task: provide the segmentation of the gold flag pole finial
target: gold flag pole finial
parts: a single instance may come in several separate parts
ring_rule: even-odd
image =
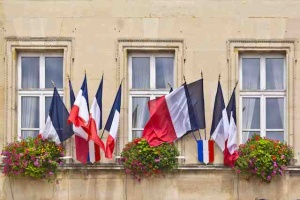
[[[56,88],[55,83],[52,79],[51,82],[54,88],[55,86]]]
[[[201,69],[201,77],[203,80],[203,71]]]
[[[219,74],[218,81],[220,81],[221,75],[222,74]]]
[[[186,81],[185,75],[184,74],[183,77],[185,83]]]

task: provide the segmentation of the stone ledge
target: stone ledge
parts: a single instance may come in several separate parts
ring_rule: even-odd
[[[69,170],[89,170],[93,171],[102,170],[123,170],[125,166],[118,164],[107,164],[103,163],[99,164],[87,164],[85,165],[78,163],[74,164],[66,164],[58,168],[62,171]],[[221,165],[202,165],[192,164],[190,165],[179,165],[178,170],[183,171],[231,171],[232,169],[228,167]],[[286,171],[297,173],[300,173],[300,166],[291,166],[286,169]],[[2,172],[4,165],[4,164],[0,164],[0,169]]]

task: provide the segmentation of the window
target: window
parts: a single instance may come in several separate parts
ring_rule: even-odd
[[[18,135],[24,138],[37,136],[40,131],[44,128],[52,98],[53,92],[53,87],[52,82],[53,80],[61,96],[63,96],[63,55],[56,53],[20,53],[18,56],[18,123]]]
[[[148,120],[150,115],[148,108],[148,101],[157,97],[167,94],[169,91],[169,83],[172,87],[174,84],[174,53],[130,53],[128,61],[129,71],[129,134],[129,140],[142,136],[142,132],[144,127]]]
[[[240,57],[240,103],[241,133],[241,142],[245,143],[253,134],[258,133],[263,137],[283,141],[285,140],[286,130],[286,93],[286,62],[284,54],[266,54],[256,55],[242,54]]]

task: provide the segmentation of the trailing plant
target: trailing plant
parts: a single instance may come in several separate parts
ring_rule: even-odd
[[[164,143],[156,147],[150,147],[146,139],[138,138],[133,141],[127,144],[126,145],[121,154],[121,161],[124,165],[125,173],[130,174],[139,181],[144,177],[148,177],[160,175],[166,173],[171,172],[178,167],[178,161],[176,157],[180,154],[177,147],[172,144],[168,143]]]
[[[40,135],[35,138],[29,138],[18,141],[13,142],[4,147],[2,153],[0,154],[4,156],[3,161],[5,165],[3,171],[4,174],[8,176],[21,177],[31,177],[37,179],[44,179],[51,183],[54,180],[57,174],[57,170],[59,165],[63,164],[62,160],[59,158],[64,155],[64,149],[61,145],[57,145],[53,142],[46,139],[42,139]]]
[[[281,142],[277,140],[276,141],[265,138],[263,138],[258,135],[254,135],[250,140],[249,138],[246,143],[239,146],[238,153],[239,156],[235,164],[234,168],[238,173],[245,174],[247,178],[254,177],[259,179],[266,183],[270,183],[273,177],[277,176],[281,176],[284,174],[284,170],[287,166],[293,157],[293,151],[291,147],[286,144]]]

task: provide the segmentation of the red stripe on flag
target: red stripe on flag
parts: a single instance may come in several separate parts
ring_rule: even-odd
[[[215,162],[214,161],[214,141],[212,140],[208,140],[209,154],[209,163]]]
[[[84,164],[86,164],[89,152],[89,148],[88,141],[87,141],[81,137],[80,137],[76,135],[75,136],[75,143],[76,155],[76,159]]]
[[[80,117],[79,116],[79,107],[77,105],[73,105],[72,110],[71,108],[70,114],[68,120],[68,124],[69,124],[73,123],[76,127],[80,127],[80,126],[84,127],[86,124],[85,120]]]
[[[105,147],[104,144],[100,138],[97,133],[97,127],[95,121],[91,116],[89,122],[89,126],[90,140],[92,140],[93,141],[103,149],[103,151],[105,151]]]
[[[99,144],[98,146],[95,142],[94,144],[95,152],[95,162],[100,161],[101,158],[100,153],[100,149]]]
[[[106,145],[105,156],[107,158],[111,159],[112,157],[112,156],[114,149],[115,145],[115,141],[113,137],[110,135],[109,135],[107,139]]]
[[[177,139],[177,137],[168,108],[165,97],[164,96],[159,98],[154,101],[150,101],[149,107],[151,112],[151,116],[144,129],[143,134],[143,138],[145,138],[148,142],[150,146],[157,146],[163,143],[164,142],[172,142]]]

